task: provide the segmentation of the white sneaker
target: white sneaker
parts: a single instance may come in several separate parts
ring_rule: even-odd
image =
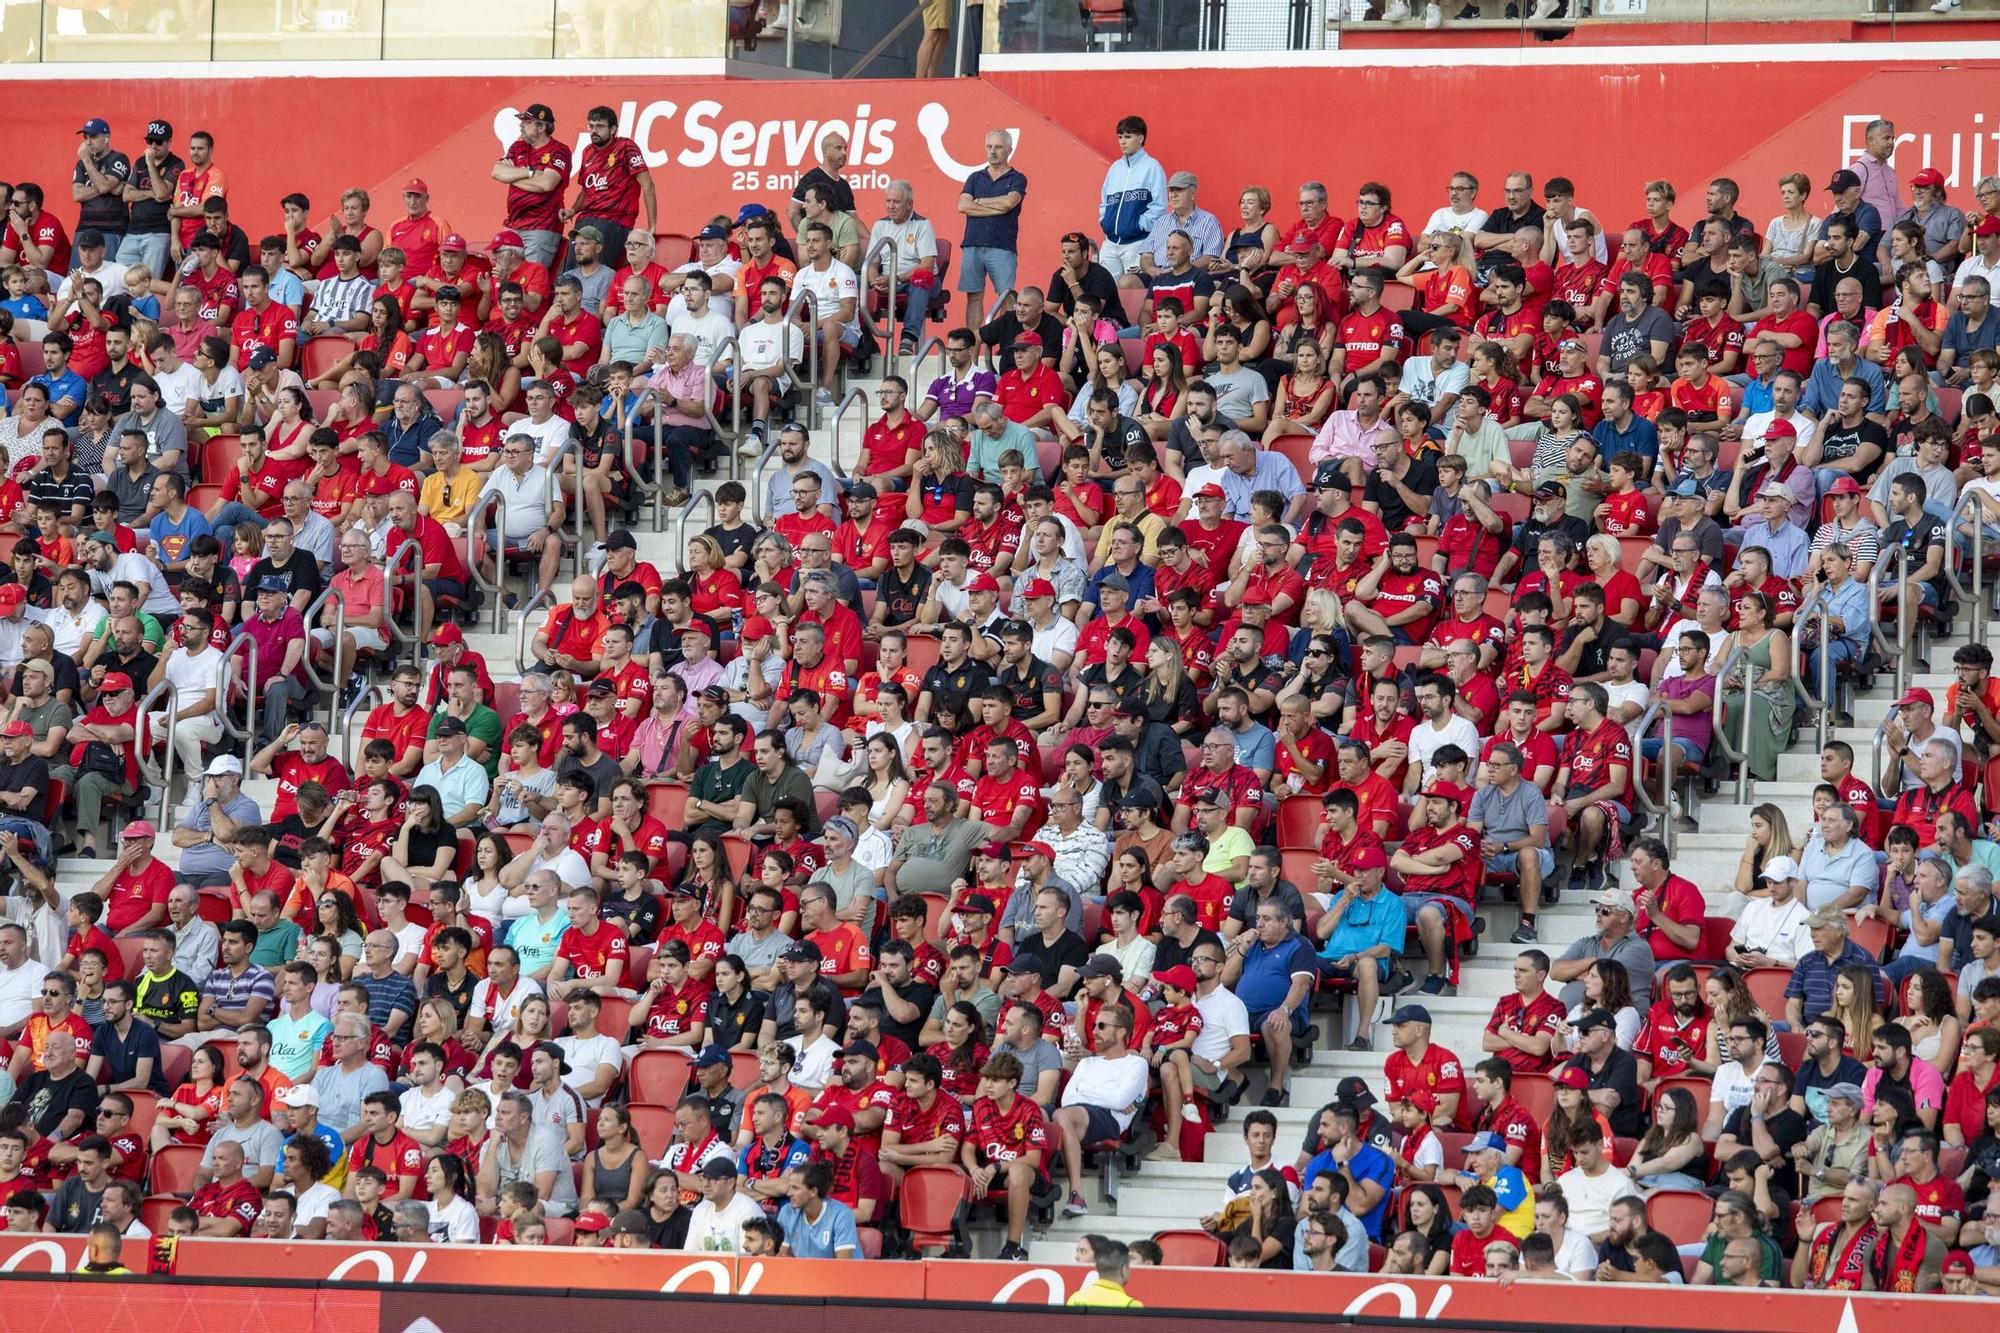
[[[814,397],[815,405],[822,407],[831,407],[836,405],[838,401],[831,390],[824,388],[815,389]]]
[[[1429,30],[1435,30],[1442,27],[1444,18],[1440,3],[1433,2],[1427,4],[1425,10],[1424,27]]]
[[[1561,0],[1539,0],[1531,17],[1536,20],[1543,20],[1553,18],[1556,10],[1561,6]]]
[[[1932,12],[1940,15],[1952,12],[1960,8],[1961,0],[1937,0],[1931,7]]]
[[[1385,8],[1381,16],[1381,21],[1388,22],[1405,22],[1411,18],[1411,12],[1406,0],[1391,0]]]

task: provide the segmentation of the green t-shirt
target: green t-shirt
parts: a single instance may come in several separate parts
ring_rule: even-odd
[[[141,621],[143,637],[148,649],[156,655],[164,644],[165,638],[165,630],[157,618],[143,610],[137,613],[137,618]],[[107,639],[111,633],[112,620],[108,617],[99,624],[93,640]]]
[[[483,742],[487,748],[487,755],[483,763],[490,781],[496,777],[501,751],[502,722],[496,711],[482,703],[475,705],[475,711],[465,720],[469,736]],[[446,715],[442,708],[432,715],[426,731],[426,739],[435,738],[439,721]]]

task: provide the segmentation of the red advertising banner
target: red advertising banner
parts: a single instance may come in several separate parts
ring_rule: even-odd
[[[1022,1307],[1062,1306],[1090,1275],[1070,1265],[1035,1266],[974,1261],[838,1262],[602,1250],[302,1243],[190,1239],[179,1246],[175,1271],[182,1278],[367,1283],[409,1292],[443,1287],[588,1293],[662,1293],[706,1298],[740,1296],[851,1303],[945,1303]],[[1552,1323],[1592,1327],[1756,1329],[1763,1333],[1905,1333],[1919,1321],[1979,1320],[1992,1311],[1987,1303],[1937,1296],[1843,1295],[1685,1287],[1648,1288],[1641,1300],[1625,1285],[1515,1283],[1511,1288],[1480,1280],[1417,1279],[1188,1268],[1135,1269],[1127,1290],[1151,1309],[1277,1316],[1343,1314],[1416,1321],[1459,1320],[1530,1326]],[[73,1272],[82,1257],[81,1237],[0,1235],[0,1277]],[[131,1242],[126,1258],[136,1272],[144,1268],[143,1243]],[[204,1320],[205,1333],[222,1333],[215,1320]],[[107,1325],[82,1323],[75,1328],[96,1333]],[[21,1304],[0,1295],[0,1310]],[[0,1316],[9,1333],[20,1326]]]
[[[1275,218],[1289,220],[1298,181],[1328,181],[1336,214],[1351,215],[1352,188],[1370,178],[1392,187],[1395,211],[1416,227],[1443,201],[1446,178],[1462,168],[1483,178],[1481,203],[1498,206],[1500,177],[1512,169],[1571,177],[1580,201],[1617,227],[1637,216],[1644,182],[1657,176],[1678,185],[1682,220],[1699,214],[1704,181],[1724,173],[1743,185],[1743,210],[1760,225],[1777,210],[1777,177],[1803,169],[1817,185],[1860,151],[1863,125],[1878,115],[1893,118],[1903,139],[1894,159],[1904,181],[1925,165],[1946,173],[1952,202],[1968,206],[1972,181],[2000,170],[2000,123],[1987,115],[1999,60],[1900,60],[1893,48],[1867,47],[1870,60],[1817,59],[1814,47],[1786,51],[1784,60],[1743,61],[1741,48],[1706,48],[1701,61],[1662,63],[1628,48],[1573,52],[1524,68],[1517,52],[1465,52],[1448,63],[1414,64],[1390,51],[1375,65],[1344,53],[1325,66],[1213,69],[1085,68],[996,72],[981,80],[802,82],[640,77],[458,76],[415,66],[409,74],[111,80],[62,78],[60,67],[20,72],[10,104],[8,171],[42,183],[58,216],[75,220],[66,189],[82,118],[107,117],[116,147],[135,153],[149,118],[171,120],[180,147],[195,129],[212,130],[235,220],[254,237],[279,230],[278,198],[303,189],[323,219],[350,185],[370,191],[373,224],[384,229],[401,216],[400,185],[413,174],[428,180],[435,213],[482,247],[500,223],[504,191],[488,174],[516,129],[515,110],[540,101],[555,109],[559,137],[576,144],[591,106],[609,105],[652,165],[667,230],[691,233],[705,220],[756,198],[780,208],[824,133],[837,130],[852,142],[847,170],[866,217],[880,216],[881,189],[893,178],[913,182],[918,207],[954,243],[963,232],[954,206],[963,178],[982,164],[985,131],[1005,127],[1018,135],[1015,163],[1030,179],[1021,282],[1041,282],[1055,266],[1055,237],[1073,227],[1095,234],[1098,195],[1117,117],[1135,111],[1151,122],[1150,150],[1169,168],[1196,171],[1202,204],[1230,226],[1241,186],[1258,183],[1273,192]],[[1541,134],[1515,106],[1557,110],[1563,130]]]

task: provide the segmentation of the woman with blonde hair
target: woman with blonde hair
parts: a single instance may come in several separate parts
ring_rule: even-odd
[[[1170,639],[1160,637],[1152,640],[1147,649],[1147,673],[1139,692],[1138,704],[1150,720],[1168,725],[1179,735],[1186,736],[1203,717],[1198,691],[1185,666],[1180,647]]]
[[[1231,231],[1225,242],[1223,258],[1235,268],[1242,284],[1260,291],[1268,291],[1273,268],[1272,261],[1280,239],[1279,229],[1268,219],[1273,197],[1263,186],[1252,185],[1244,188],[1239,195],[1240,225]]]
[[[962,526],[971,513],[975,483],[965,470],[966,455],[963,443],[951,430],[940,428],[929,431],[918,451],[905,508],[905,517],[922,522],[934,534],[948,532]]]
[[[1429,232],[1396,274],[1397,280],[1416,288],[1419,306],[1402,313],[1403,326],[1410,337],[1419,339],[1443,327],[1470,328],[1478,315],[1478,289],[1475,281],[1476,259],[1469,236],[1458,232]]]
[[[1769,897],[1769,889],[1762,876],[1765,866],[1780,856],[1796,860],[1802,849],[1792,837],[1785,814],[1777,804],[1766,802],[1753,807],[1748,820],[1749,832],[1734,878],[1733,891],[1744,900]]]
[[[1812,255],[1821,235],[1822,222],[1808,210],[1807,205],[1813,196],[1813,185],[1806,175],[1796,172],[1780,177],[1778,191],[1784,211],[1770,220],[1765,229],[1762,255],[1771,261],[1790,270],[1790,274],[1803,285],[1810,285],[1813,280]]]

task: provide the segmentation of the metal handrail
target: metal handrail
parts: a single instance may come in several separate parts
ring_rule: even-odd
[[[308,647],[301,661],[309,683],[315,692],[332,689],[337,691],[338,683],[330,683],[321,676],[317,668],[312,650],[311,635],[317,624],[320,611],[332,597],[332,588],[327,588],[309,604],[302,616],[303,624],[308,640]]]
[[[226,732],[244,741],[243,761],[246,773],[257,746],[257,739],[261,652],[259,641],[244,630],[238,630],[231,638],[225,648],[225,665],[223,722]],[[243,725],[240,729],[231,723],[226,705],[228,688],[234,673],[239,644],[247,644],[247,687],[245,696]]]
[[[711,403],[705,398],[704,406],[710,426],[719,441],[724,443],[724,452],[730,479],[739,481],[741,464],[737,452],[749,430],[742,419],[743,376],[740,333],[733,333],[718,344],[708,367],[711,383],[716,369],[725,364],[726,359],[734,363],[734,369],[729,376],[730,394],[730,425],[726,433],[715,417]],[[725,353],[733,354],[725,359]]]
[[[1811,605],[1796,612],[1792,634],[1794,657],[1792,679],[1797,700],[1815,712],[1816,750],[1824,751],[1827,744],[1833,698],[1833,656],[1830,650],[1830,613],[1826,606],[1826,590],[1823,585]],[[1804,645],[1805,630],[1814,619],[1819,623],[1819,691],[1817,695],[1808,687],[1804,666],[1808,655]]]
[[[1717,688],[1711,709],[1713,738],[1722,746],[1723,753],[1736,767],[1736,803],[1747,804],[1749,797],[1748,751],[1752,709],[1750,700],[1754,690],[1751,682],[1746,679],[1743,693],[1744,699],[1739,730],[1738,744],[1732,745],[1728,736],[1724,713],[1728,693],[1727,683],[1732,672],[1745,654],[1745,650],[1740,645],[1733,647],[1716,676]]]
[[[912,359],[908,378],[913,389],[915,388],[915,381],[921,377],[923,362],[935,348],[942,360],[947,350],[943,335],[930,335],[921,341]]]
[[[136,747],[141,774],[150,783],[154,783],[154,774],[158,773],[159,811],[156,828],[164,833],[171,828],[174,808],[172,781],[177,754],[174,739],[178,718],[178,692],[171,682],[164,679],[159,684],[151,688],[140,702],[135,717],[135,725],[145,724],[150,716],[152,701],[161,694],[165,696],[164,756],[156,770],[147,761],[148,747]]]
[[[894,375],[898,326],[908,329],[900,319],[897,295],[896,259],[900,248],[892,236],[885,236],[868,248],[861,259],[861,283],[863,290],[857,297],[858,312],[865,327],[882,347],[887,373]],[[886,304],[889,332],[888,338],[882,337],[868,308],[866,293],[872,281],[872,271],[877,255],[886,251],[890,257],[883,271],[888,280]]]
[[[545,468],[545,506],[552,516],[563,496],[561,465],[566,457],[574,457],[577,464],[575,505],[571,516],[575,523],[574,542],[570,550],[573,576],[584,574],[583,558],[585,547],[583,538],[585,510],[583,473],[579,442],[573,433],[561,443]],[[551,522],[549,529],[559,538],[563,536],[562,527]]]
[[[1632,783],[1632,794],[1648,814],[1660,816],[1660,841],[1666,844],[1666,854],[1671,862],[1676,842],[1674,822],[1674,713],[1657,694],[1638,720],[1638,736],[1643,746],[1655,720],[1660,724],[1660,798],[1657,806],[1643,783]]]
[[[715,499],[713,490],[696,490],[675,516],[675,525],[670,544],[671,549],[677,562],[679,576],[686,577],[688,573],[687,556],[687,524],[696,510],[705,504],[712,519],[715,515]]]
[[[810,310],[810,319],[806,322],[807,334],[805,345],[808,360],[810,392],[804,396],[808,425],[816,430],[818,423],[816,395],[820,387],[819,308],[816,295],[809,289],[798,288],[785,312],[786,322],[796,322],[798,313],[803,307]]]
[[[384,569],[385,587],[385,632],[391,643],[406,643],[410,645],[413,664],[421,668],[423,644],[419,629],[420,611],[417,594],[422,582],[422,549],[413,534],[387,559]],[[394,612],[394,594],[400,569],[407,559],[410,566],[411,587],[408,601],[411,620],[408,633],[398,626]],[[391,653],[392,663],[398,654]]]
[[[527,658],[527,645],[529,634],[529,623],[532,613],[546,601],[553,610],[556,605],[554,588],[539,590],[533,598],[520,609],[517,637],[517,674],[526,675],[530,669]]]
[[[857,458],[857,474],[865,464],[865,440],[871,425],[871,408],[866,391],[856,387],[848,393],[836,409],[830,427],[829,452],[832,469],[839,480],[848,480],[849,474],[840,463],[840,426],[850,407],[859,402],[861,406],[861,415],[863,451]]]
[[[388,702],[386,686],[376,683],[359,693],[353,704],[349,705],[342,716],[340,731],[343,761],[349,772],[353,771],[353,748],[355,736],[353,721],[356,714],[365,706],[371,711],[380,702]]]
[[[1894,698],[1901,698],[1906,688],[1908,672],[1905,652],[1910,639],[1910,616],[1909,599],[1901,594],[1899,589],[1896,611],[1896,640],[1892,643],[1883,636],[1880,616],[1871,614],[1870,639],[1872,647],[1891,662]],[[1900,586],[1907,570],[1908,552],[1900,545],[1883,547],[1870,570],[1867,587],[1870,608],[1880,607],[1880,582],[1887,567],[1894,565],[1894,582]]]
[[[760,527],[764,526],[769,516],[765,511],[765,475],[772,460],[779,456],[779,445],[775,440],[767,444],[759,456],[752,478],[749,496],[754,520]]]
[[[627,412],[623,441],[622,459],[627,479],[643,495],[651,498],[653,515],[652,530],[657,533],[663,529],[663,507],[664,483],[658,480],[648,481],[638,467],[634,452],[633,415]],[[657,407],[652,417],[653,443],[651,457],[657,478],[665,465],[660,416]]]
[[[482,491],[466,517],[466,562],[472,582],[482,593],[490,596],[492,608],[491,633],[502,633],[503,608],[501,603],[505,585],[504,554],[505,531],[511,525],[508,501],[502,490],[485,490],[482,484]],[[484,575],[482,562],[478,560],[477,546],[479,535],[485,528],[482,517],[486,509],[496,504],[501,510],[500,521],[494,528],[497,540],[494,544],[495,578],[490,582]]]
[[[1961,601],[1969,603],[1971,608],[1970,643],[1984,643],[1990,610],[1985,594],[1983,564],[1985,540],[1982,491],[1966,490],[1961,493],[1945,530],[1944,568],[1950,585]],[[1970,574],[1971,589],[1969,595],[1958,575],[1957,544],[1959,519],[1969,508],[1972,512],[1970,540],[1971,551]]]

